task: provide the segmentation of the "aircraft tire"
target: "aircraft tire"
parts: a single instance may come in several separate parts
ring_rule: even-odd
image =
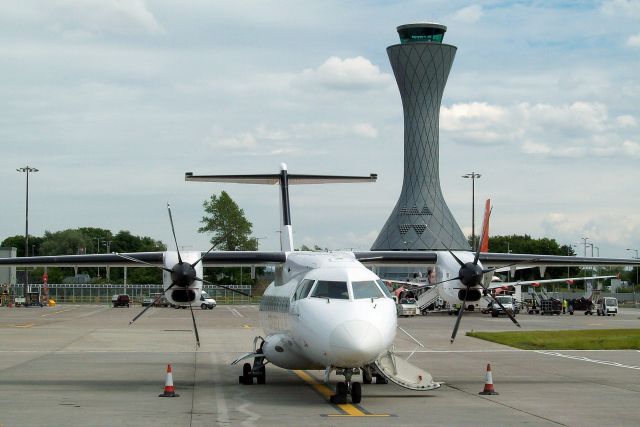
[[[331,396],[330,398],[330,402],[334,404],[346,404],[347,402],[347,388],[346,383],[342,382],[338,382],[336,386],[336,394]]]
[[[369,368],[362,368],[362,375],[363,383],[366,384],[371,384],[372,382],[372,376],[371,372]]]
[[[258,375],[257,376],[257,384],[265,384],[266,382],[266,370],[265,366],[262,366]]]
[[[386,378],[385,378],[381,375],[377,374],[376,376],[375,374],[376,380],[376,384],[387,384],[388,382]]]
[[[354,404],[359,404],[361,401],[362,395],[361,388],[361,384],[358,382],[353,382],[352,385],[351,396],[353,405]]]
[[[243,373],[242,377],[244,386],[245,385],[252,385],[253,383],[253,378],[251,372],[251,366],[248,362],[243,365]]]

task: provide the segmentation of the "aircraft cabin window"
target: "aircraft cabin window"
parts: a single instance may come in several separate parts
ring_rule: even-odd
[[[380,288],[387,297],[393,299],[393,297],[390,292],[389,290],[382,280],[376,280],[376,281]]]
[[[312,294],[312,297],[324,298],[337,299],[349,299],[347,284],[346,282],[336,281],[326,281],[318,280],[315,288]]]
[[[353,281],[352,284],[354,299],[380,298],[384,296],[375,281]]]
[[[305,279],[300,282],[300,283],[297,288],[294,295],[294,300],[296,300],[303,299],[307,297],[315,281],[309,279]]]

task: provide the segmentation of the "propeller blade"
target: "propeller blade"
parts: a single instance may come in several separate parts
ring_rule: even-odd
[[[191,313],[193,324],[195,336],[196,338],[197,346],[200,347],[200,343],[198,331],[196,322],[195,317],[192,306],[190,303],[189,306]]]
[[[218,244],[214,245],[199,258],[198,260],[191,264],[191,266],[195,268],[196,265],[209,253],[214,249],[216,245]]]
[[[163,270],[164,271],[171,273],[173,272],[171,269],[146,262],[138,259],[114,252],[114,254],[124,259],[138,263],[150,266],[150,267],[159,268]]]
[[[172,288],[176,283],[177,282],[173,282],[166,290],[158,295],[151,305],[150,305],[146,307],[128,323],[130,325],[133,323],[140,317],[150,308],[156,304],[165,294],[168,290]]]
[[[460,278],[462,277],[458,276],[456,277],[442,281],[441,281],[429,286],[436,286],[440,284],[455,280],[460,280]]]
[[[200,282],[219,287],[248,297],[252,299],[252,296],[248,294],[243,292],[223,285],[215,284],[213,283],[197,277],[193,280],[196,281],[200,281]]]
[[[170,220],[170,222],[175,243],[178,256],[179,263],[182,264],[182,261],[176,236],[174,225],[172,217],[172,213],[171,211],[170,204],[167,203],[167,207]]]
[[[487,213],[486,217],[483,222],[483,227],[481,237],[474,260],[474,265],[477,265],[479,259],[481,248],[482,248],[485,236],[484,229],[485,225],[487,225],[492,211],[492,207]]]
[[[465,265],[451,250],[447,248],[448,251],[458,263],[462,268]]]
[[[460,309],[456,320],[451,338],[450,342],[452,345],[454,341],[459,327],[460,322],[466,307],[466,303],[468,292],[466,292],[464,298],[463,303]]]

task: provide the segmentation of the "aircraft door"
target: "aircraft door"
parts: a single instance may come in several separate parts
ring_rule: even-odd
[[[440,387],[441,383],[434,382],[431,374],[425,371],[403,359],[397,357],[393,350],[391,350],[374,362],[379,372],[388,380],[404,388],[419,391],[424,391],[436,389]]]

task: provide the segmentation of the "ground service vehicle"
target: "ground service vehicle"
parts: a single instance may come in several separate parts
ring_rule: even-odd
[[[608,316],[613,315],[615,316],[618,312],[618,302],[616,298],[612,297],[605,297],[597,300],[596,307],[597,315]]]
[[[112,303],[114,308],[117,307],[129,307],[130,305],[130,299],[129,295],[125,294],[118,294],[112,296]]]
[[[216,305],[217,304],[215,300],[216,299],[211,298],[206,292],[202,291],[200,296],[201,308],[202,309],[213,309]]]
[[[397,306],[398,316],[413,316],[417,315],[420,311],[415,298],[402,298]]]
[[[515,315],[514,297],[508,295],[500,295],[495,298],[503,305],[504,309],[510,311],[511,314]],[[497,317],[502,314],[502,315],[506,315],[505,311],[497,303],[492,303],[490,308],[490,312],[493,317]]]

